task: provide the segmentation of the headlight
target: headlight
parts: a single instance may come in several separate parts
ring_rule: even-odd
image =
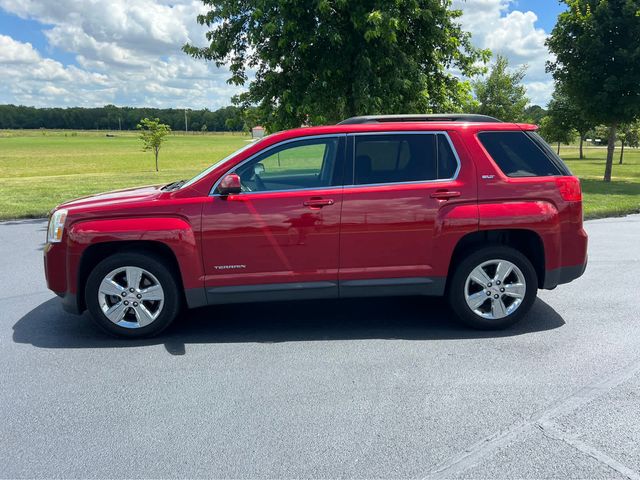
[[[63,233],[65,221],[68,213],[66,209],[61,209],[55,211],[52,215],[49,221],[47,240],[50,243],[57,243],[61,241]]]

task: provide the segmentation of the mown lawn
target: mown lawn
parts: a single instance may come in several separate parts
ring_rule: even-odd
[[[640,150],[626,148],[622,165],[618,165],[619,155],[619,147],[616,148],[613,167],[613,175],[611,183],[604,183],[602,180],[604,173],[606,153],[606,149],[601,147],[590,147],[585,150],[587,158],[579,161],[578,149],[574,147],[561,148],[561,156],[575,175],[580,176],[583,192],[585,218],[596,218],[640,212]]]
[[[0,131],[0,219],[7,219],[46,216],[49,210],[64,200],[99,192],[139,185],[160,184],[191,177],[245,144],[250,138],[244,135],[217,134],[171,135],[161,149],[159,163],[161,172],[155,172],[153,153],[142,151],[140,141],[134,132],[114,132],[115,137],[106,137],[106,132],[82,132]]]
[[[84,195],[137,185],[159,184],[190,177],[245,144],[250,139],[243,135],[218,134],[194,135],[173,134],[169,137],[160,154],[160,172],[155,173],[152,153],[141,151],[141,144],[134,132],[114,132],[115,137],[107,137],[104,132],[40,131],[0,131],[0,219],[8,219],[45,216],[50,209],[62,201]],[[614,164],[613,181],[609,184],[603,183],[605,148],[586,148],[588,159],[579,161],[577,147],[563,147],[561,154],[573,172],[582,179],[586,218],[619,215],[640,211],[640,150],[627,149],[623,165]]]

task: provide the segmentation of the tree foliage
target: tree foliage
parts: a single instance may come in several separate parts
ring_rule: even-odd
[[[204,47],[185,45],[183,51],[195,57],[230,66],[230,84],[243,85],[249,82],[248,91],[237,99],[241,103],[257,106],[267,126],[276,129],[311,124],[333,123],[347,117],[362,114],[455,111],[470,97],[470,86],[450,71],[457,70],[469,78],[483,71],[478,61],[486,61],[488,53],[472,47],[469,33],[463,31],[456,20],[462,12],[451,9],[451,0],[396,0],[392,2],[372,2],[368,0],[258,0],[250,2],[239,0],[202,0],[208,11],[197,17],[197,22],[208,27],[207,39],[211,43]],[[255,71],[254,78],[249,81],[249,70]]]
[[[548,115],[542,119],[540,126],[540,134],[549,144],[558,144],[558,154],[559,152],[560,144],[570,144],[575,138],[576,131],[565,123],[559,118],[556,116]]]
[[[619,159],[619,164],[623,164],[624,150],[625,146],[636,148],[640,146],[640,121],[636,121],[631,123],[623,124],[620,127],[620,131],[618,137],[621,143],[621,151]]]
[[[524,118],[525,122],[537,125],[541,125],[540,124],[543,118],[547,115],[547,111],[542,107],[538,105],[531,105],[526,107],[524,113]]]
[[[557,131],[556,136],[562,138],[563,134],[559,132],[563,130],[566,132],[574,131],[578,132],[580,143],[579,153],[580,159],[584,158],[583,143],[589,130],[593,128],[594,124],[586,118],[584,114],[569,97],[563,89],[561,85],[556,85],[556,88],[549,103],[547,114],[551,118],[549,126],[553,128]],[[561,139],[557,141],[565,143],[570,143]],[[572,132],[571,137],[576,137]]]
[[[640,37],[640,0],[562,0],[570,8],[561,14],[546,44],[557,59],[548,63],[548,69],[562,86],[572,103],[593,123],[603,123],[609,126],[608,152],[604,180],[610,182],[613,157],[614,142],[619,124],[633,121],[640,113],[640,49],[637,42]]]
[[[167,124],[162,124],[158,118],[153,119],[145,118],[140,121],[137,127],[141,132],[139,137],[143,143],[143,150],[148,151],[153,151],[155,158],[155,168],[156,172],[159,171],[158,158],[160,149],[167,135],[171,132],[171,128]]]
[[[478,80],[473,83],[477,103],[477,113],[492,116],[501,120],[511,122],[525,121],[525,108],[529,100],[526,96],[526,89],[522,83],[526,70],[526,66],[514,71],[510,71],[508,61],[505,57],[498,55],[490,73],[483,79]]]

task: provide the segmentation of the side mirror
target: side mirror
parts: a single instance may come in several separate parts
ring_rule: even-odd
[[[242,188],[241,185],[241,180],[238,174],[234,173],[231,173],[224,176],[221,181],[218,187],[218,192],[222,195],[226,195],[237,194],[241,193]]]

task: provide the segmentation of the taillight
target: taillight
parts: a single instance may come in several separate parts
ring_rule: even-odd
[[[556,184],[560,194],[564,201],[582,201],[582,195],[581,191],[580,182],[577,177],[569,176],[565,176],[556,178]]]

